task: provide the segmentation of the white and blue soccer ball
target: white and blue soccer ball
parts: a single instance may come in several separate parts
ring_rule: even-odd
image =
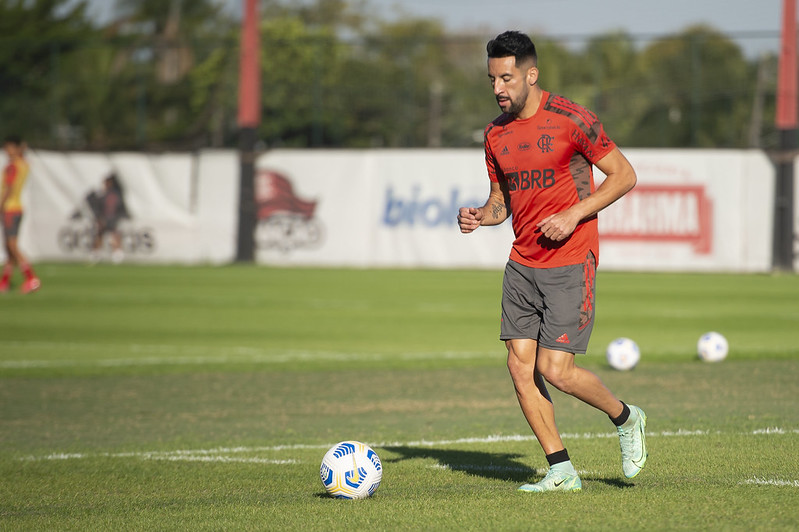
[[[358,441],[342,441],[329,449],[323,458],[320,469],[321,480],[327,493],[336,498],[349,499],[362,499],[373,495],[381,483],[383,470],[381,461],[376,452],[369,446]]]
[[[718,362],[724,360],[727,356],[729,348],[726,338],[721,334],[714,331],[703,334],[699,339],[697,345],[697,353],[699,358],[706,362]]]
[[[631,370],[636,366],[640,359],[640,350],[636,342],[629,338],[621,337],[612,341],[608,346],[606,350],[606,358],[609,365],[616,370],[623,371]]]

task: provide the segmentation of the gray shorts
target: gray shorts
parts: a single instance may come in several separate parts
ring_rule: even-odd
[[[22,213],[5,213],[3,221],[3,231],[5,239],[12,237],[16,237],[18,236],[22,218]]]
[[[533,339],[545,348],[574,353],[586,353],[594,321],[595,283],[596,262],[593,253],[589,253],[583,264],[551,268],[531,268],[512,261],[507,262],[503,282],[501,340],[520,339]]]

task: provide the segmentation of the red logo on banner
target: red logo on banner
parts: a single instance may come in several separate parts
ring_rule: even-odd
[[[683,185],[639,185],[599,215],[599,230],[601,240],[662,242],[691,244],[698,255],[711,253],[713,237],[712,216],[712,201],[706,196],[705,186]]]
[[[273,171],[262,171],[257,174],[255,184],[255,199],[257,207],[257,219],[263,220],[271,217],[276,214],[293,214],[308,218],[313,217],[316,201],[307,201],[299,198],[294,192],[292,184],[285,176]]]
[[[314,216],[318,202],[301,199],[297,196],[289,179],[278,172],[263,169],[255,177],[255,198],[258,222],[255,233],[256,246],[263,250],[275,249],[287,253],[295,249],[316,247],[322,243],[323,226]]]

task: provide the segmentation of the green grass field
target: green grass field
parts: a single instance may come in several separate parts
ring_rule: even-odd
[[[518,494],[517,485],[541,477],[546,463],[517,406],[498,337],[501,272],[278,269],[259,267],[167,267],[39,265],[43,289],[30,297],[12,293],[0,297],[0,530],[398,530],[652,529],[795,530],[799,527],[799,276],[599,273],[597,322],[588,354],[579,361],[597,373],[619,397],[647,410],[650,459],[645,470],[633,481],[622,477],[616,432],[605,416],[569,397],[553,392],[560,431],[583,480],[582,493]],[[327,447],[347,438],[372,444],[384,463],[383,482],[373,499],[343,502],[325,496],[317,471]],[[615,372],[604,363],[604,346],[619,335],[638,341],[643,359],[633,372]],[[724,333],[732,348],[726,362],[703,364],[695,356],[696,339],[710,329]]]

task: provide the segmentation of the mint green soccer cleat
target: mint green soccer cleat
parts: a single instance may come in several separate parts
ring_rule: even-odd
[[[532,492],[565,491],[567,492],[580,491],[582,487],[580,477],[576,474],[571,474],[555,469],[550,468],[545,477],[539,482],[531,484],[525,484],[519,487],[517,491]]]
[[[645,465],[648,455],[645,438],[645,428],[647,418],[643,410],[635,406],[629,405],[631,413],[629,418],[624,425],[617,427],[619,437],[622,460],[622,466],[624,474],[627,478],[632,478],[636,476]]]

